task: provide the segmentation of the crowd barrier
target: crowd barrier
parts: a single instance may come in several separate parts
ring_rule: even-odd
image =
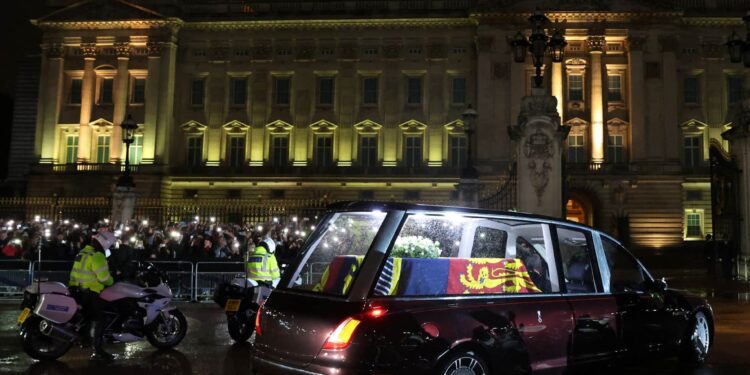
[[[750,270],[750,256],[742,256],[738,257],[736,274],[738,280],[746,281],[750,281],[750,276],[748,273]]]
[[[22,296],[25,286],[29,284],[31,280],[30,276],[32,272],[31,267],[31,263],[27,261],[17,260],[0,260],[0,298],[4,299],[11,298],[18,298]]]

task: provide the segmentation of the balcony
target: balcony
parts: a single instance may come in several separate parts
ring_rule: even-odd
[[[214,167],[204,166],[171,166],[168,171],[170,176],[213,177],[243,177],[266,178],[278,177],[283,178],[304,177],[341,178],[363,177],[376,178],[399,177],[421,177],[458,178],[460,174],[460,169],[449,167],[431,167],[423,166],[412,168],[402,166],[388,167],[378,166],[374,167],[350,166],[341,166],[319,167],[313,165],[303,166],[272,166],[268,165],[260,166],[246,166],[232,167],[223,165]]]
[[[119,174],[125,171],[125,164],[99,163],[68,163],[66,164],[37,164],[32,166],[31,172],[37,174],[84,174],[88,173],[97,174]],[[145,173],[152,174],[161,172],[163,168],[159,165],[130,165],[131,173]]]

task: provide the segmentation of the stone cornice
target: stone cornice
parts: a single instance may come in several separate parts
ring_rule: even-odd
[[[741,17],[684,17],[682,21],[685,25],[696,26],[724,26],[739,27],[744,26],[744,24]]]
[[[609,23],[652,22],[663,22],[668,19],[677,20],[683,17],[684,13],[675,11],[653,12],[622,12],[592,11],[560,11],[544,13],[547,17],[554,21],[565,21],[569,23],[588,23],[605,21]],[[515,13],[496,12],[492,13],[471,13],[470,18],[481,24],[509,23],[520,24],[528,24],[528,18],[533,13]]]
[[[268,20],[246,21],[223,21],[201,22],[188,22],[183,25],[183,29],[191,30],[212,31],[247,30],[292,30],[337,29],[375,29],[452,28],[474,26],[474,22],[467,18],[405,18],[401,19],[358,19],[326,20]]]
[[[102,30],[125,29],[125,30],[138,29],[171,28],[178,28],[183,25],[183,21],[177,18],[172,18],[164,20],[149,20],[145,19],[139,20],[98,21],[94,20],[86,21],[55,21],[31,20],[33,24],[44,30]]]

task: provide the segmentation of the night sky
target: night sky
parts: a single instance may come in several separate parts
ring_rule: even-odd
[[[4,179],[6,174],[8,145],[10,141],[10,133],[12,118],[12,106],[14,94],[13,90],[20,61],[25,55],[39,53],[39,45],[41,41],[41,32],[29,22],[30,19],[39,17],[44,11],[44,0],[14,0],[6,3],[0,13],[0,62],[0,118],[0,180]]]

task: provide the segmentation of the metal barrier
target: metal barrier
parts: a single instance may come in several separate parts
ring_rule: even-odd
[[[737,279],[744,281],[750,281],[750,276],[748,273],[750,270],[750,256],[741,256],[737,258],[736,268],[737,267],[736,271]]]
[[[73,261],[47,260],[42,260],[41,262],[35,261],[32,263],[30,280],[34,280],[38,276],[49,281],[57,281],[67,285],[69,280],[70,271],[73,265]]]
[[[167,283],[171,288],[174,300],[187,301],[192,301],[194,292],[194,267],[193,263],[186,261],[151,261],[157,268],[165,273],[167,277]]]
[[[218,285],[223,282],[228,282],[238,275],[245,273],[244,262],[199,262],[195,264],[195,276],[193,301],[199,301],[209,299],[213,296],[213,292]]]
[[[13,298],[22,297],[24,289],[31,281],[31,262],[23,260],[0,260],[0,298]]]

